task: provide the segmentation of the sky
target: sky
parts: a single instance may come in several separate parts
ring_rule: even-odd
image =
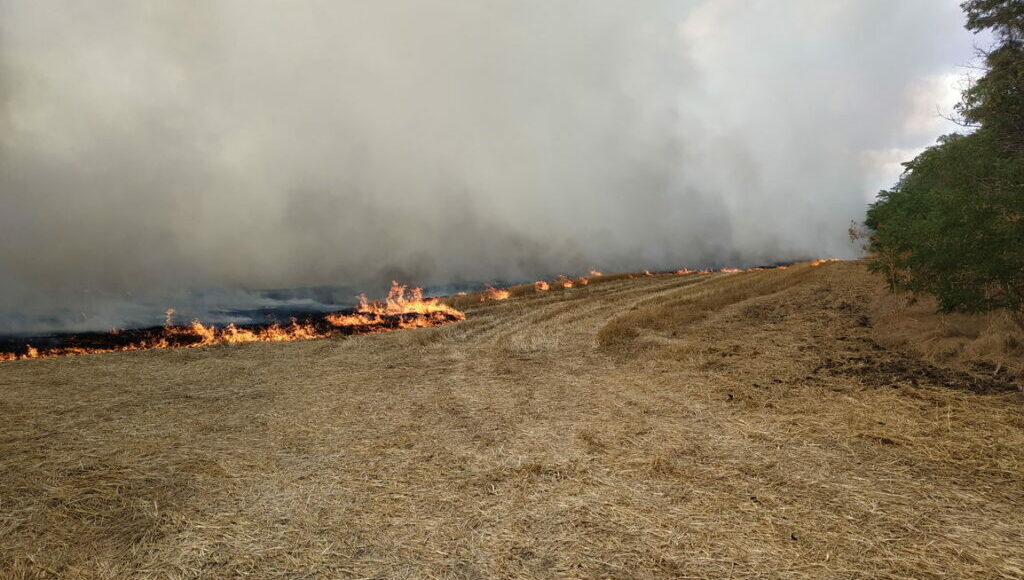
[[[0,0],[0,333],[126,326],[203,295],[219,305],[245,305],[258,289],[339,285],[382,290],[391,279],[430,285],[529,280],[561,273],[755,265],[818,257],[855,257],[845,231],[878,192],[899,177],[901,163],[955,127],[939,115],[951,113],[979,40],[967,32],[956,0],[490,0],[278,1],[260,0]]]

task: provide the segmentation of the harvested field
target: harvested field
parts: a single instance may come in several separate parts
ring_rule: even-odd
[[[736,274],[622,277],[548,293],[519,289],[506,301],[465,298],[468,320],[443,327],[327,340],[122,353],[6,363],[0,366],[0,578],[477,578],[522,577],[671,578],[1024,578],[1024,407],[1017,330],[992,325],[964,333],[978,339],[946,356],[915,340],[911,314],[902,314],[859,263],[832,263]],[[951,319],[917,325],[947,337],[961,336],[948,328],[977,322]]]

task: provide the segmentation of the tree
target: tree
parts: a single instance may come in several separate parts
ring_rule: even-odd
[[[966,122],[981,126],[995,135],[997,144],[1011,153],[1024,151],[1024,53],[1024,0],[971,0],[961,5],[967,13],[967,28],[977,33],[985,29],[991,29],[1000,41],[994,49],[985,53],[986,73],[964,92],[962,101],[956,109]]]
[[[1020,0],[969,0],[961,4],[961,8],[965,11],[967,18],[966,29],[976,33],[986,30],[991,30],[1002,42],[1021,42],[1024,38],[1024,3]]]
[[[972,0],[962,5],[968,16],[967,27],[975,32],[991,28],[1000,42],[986,56],[986,73],[965,91],[957,110],[966,121],[978,127],[973,133],[947,135],[912,161],[904,164],[906,171],[892,190],[880,192],[877,201],[870,206],[865,224],[871,229],[869,269],[883,274],[892,289],[935,296],[941,311],[979,312],[1007,307],[1024,328],[1024,39],[1024,0]]]

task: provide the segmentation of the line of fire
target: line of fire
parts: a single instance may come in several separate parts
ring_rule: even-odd
[[[0,363],[20,360],[143,350],[189,348],[227,344],[259,342],[289,342],[439,326],[464,320],[467,315],[438,298],[425,298],[422,289],[393,282],[390,291],[384,301],[370,301],[363,294],[357,307],[347,311],[309,316],[303,320],[291,319],[290,323],[228,324],[220,327],[195,320],[183,325],[175,325],[173,319],[174,309],[167,310],[165,325],[147,328],[115,330],[108,332],[65,333],[28,341],[12,338],[0,340]],[[532,285],[535,292],[546,292],[553,288],[585,287],[591,279],[604,277],[600,271],[590,270],[590,277],[569,278],[563,275],[550,282],[539,280]],[[682,269],[660,275],[726,274],[765,269],[758,267],[746,269],[727,268],[698,270]],[[510,297],[510,290],[488,286],[480,295],[480,301],[504,300]],[[814,266],[833,260],[821,259],[809,263]],[[656,275],[646,270],[642,274],[628,275],[650,277]],[[787,268],[785,264],[771,268]]]

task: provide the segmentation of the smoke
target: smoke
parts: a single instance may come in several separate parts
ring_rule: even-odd
[[[764,1],[466,0],[312,0],[296,3],[262,1],[0,0],[0,331],[116,326],[138,320],[138,308],[176,304],[199,289],[236,301],[257,289],[342,284],[373,289],[393,278],[420,284],[529,279],[597,267],[605,271],[755,264],[812,257],[853,255],[844,231],[879,187],[894,179],[900,153],[912,153],[945,131],[936,107],[949,111],[955,65],[970,60],[972,43],[955,0]]]

